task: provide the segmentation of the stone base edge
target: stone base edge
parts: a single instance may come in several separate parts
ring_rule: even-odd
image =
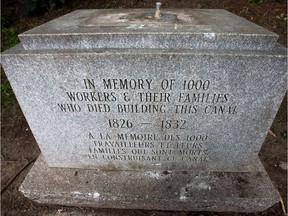
[[[19,189],[25,196],[39,203],[100,208],[113,208],[136,209],[159,210],[192,211],[245,212],[255,212],[265,210],[279,201],[278,193],[263,168],[262,171],[248,172],[207,172],[185,171],[108,171],[56,168],[49,168],[40,155]]]

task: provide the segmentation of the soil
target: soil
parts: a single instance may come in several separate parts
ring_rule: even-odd
[[[278,113],[269,133],[268,133],[259,155],[271,179],[280,192],[279,195],[284,203],[279,203],[265,211],[251,214],[243,213],[190,212],[150,211],[136,210],[98,209],[60,206],[52,205],[41,205],[25,197],[17,190],[40,153],[40,151],[21,110],[17,103],[10,105],[2,110],[1,121],[1,213],[2,216],[27,216],[46,216],[55,215],[59,216],[110,215],[134,215],[145,216],[149,215],[158,216],[165,216],[222,215],[284,215],[287,210],[287,112],[287,96],[285,96]],[[162,8],[208,8],[215,9],[219,8],[227,10],[251,21],[278,34],[279,38],[278,42],[285,46],[287,42],[287,4],[286,0],[282,1],[263,0],[262,2],[253,4],[245,0],[215,0],[211,1],[205,0],[162,0]],[[76,1],[76,5],[67,5],[63,7],[49,10],[42,14],[33,17],[21,14],[15,4],[20,4],[24,1],[16,0],[11,1],[6,1],[2,3],[2,14],[9,18],[9,25],[16,29],[20,33],[65,14],[75,9],[110,8],[154,8],[155,2],[144,0],[138,0],[118,1],[114,0],[106,1],[103,0],[95,1],[90,0]],[[1,75],[2,80],[1,85],[6,79],[2,70]]]

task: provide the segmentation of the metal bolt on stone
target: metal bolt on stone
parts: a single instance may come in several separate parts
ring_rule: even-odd
[[[156,4],[156,8],[155,17],[156,19],[160,19],[161,15],[160,12],[161,14],[160,9],[162,3],[158,2]]]

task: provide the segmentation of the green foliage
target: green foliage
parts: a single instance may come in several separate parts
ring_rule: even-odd
[[[6,77],[6,79],[2,80],[1,85],[1,110],[3,113],[12,108],[12,107],[17,105],[16,97],[15,96],[9,82]]]
[[[12,27],[8,28],[3,28],[1,31],[1,51],[6,51],[4,50],[8,49],[13,46],[19,43],[19,39],[18,39],[16,30]]]
[[[247,0],[248,3],[262,3],[262,0]]]
[[[1,67],[1,86],[0,84],[1,92],[1,112],[4,113],[13,107],[17,106],[17,102],[14,94],[9,82],[4,74],[4,73]],[[8,28],[2,28],[1,31],[1,50],[2,52],[19,43],[17,31],[12,27]],[[6,23],[6,21],[1,15],[1,24],[2,24]]]

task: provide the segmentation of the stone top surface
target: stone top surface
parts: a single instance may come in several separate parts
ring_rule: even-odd
[[[104,48],[151,48],[180,49],[184,48],[193,49],[215,49],[268,50],[273,48],[278,37],[276,34],[231,13],[225,10],[195,9],[165,9],[161,10],[161,19],[154,19],[155,9],[107,9],[105,10],[78,10],[42,25],[19,35],[19,37],[25,49],[71,49]]]

